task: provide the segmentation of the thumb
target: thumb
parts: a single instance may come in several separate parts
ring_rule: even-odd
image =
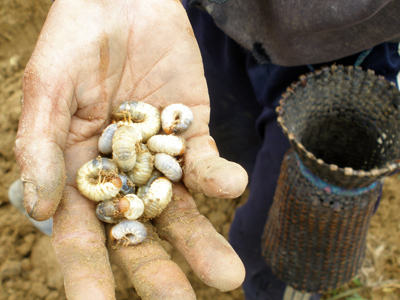
[[[194,192],[201,192],[210,197],[235,198],[240,196],[244,191],[248,182],[248,176],[246,171],[239,164],[231,162],[223,158],[219,157],[218,151],[214,140],[208,135],[204,135],[191,138],[187,143],[187,150],[185,154],[184,162],[185,174],[183,180],[187,188]]]
[[[71,118],[71,114],[66,100],[65,89],[68,89],[68,84],[61,84],[61,79],[57,80],[48,73],[38,72],[30,63],[25,72],[23,87],[23,97],[22,109],[15,147],[16,160],[21,170],[21,178],[24,185],[24,203],[26,211],[32,218],[40,221],[50,218],[56,210],[64,188],[65,178],[65,172],[63,152]]]

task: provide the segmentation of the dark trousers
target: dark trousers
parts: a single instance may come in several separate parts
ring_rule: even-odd
[[[273,198],[283,156],[289,148],[289,144],[281,129],[277,124],[275,110],[282,94],[291,83],[298,80],[299,76],[324,66],[334,64],[353,65],[360,62],[360,53],[336,61],[318,65],[308,66],[284,67],[273,65],[259,65],[250,52],[244,49],[222,32],[213,22],[212,18],[203,11],[187,5],[187,1],[183,1],[186,8],[201,50],[211,102],[211,111],[210,132],[216,141],[221,156],[241,164],[250,173],[250,194],[246,203],[237,209],[230,232],[229,241],[241,258],[246,268],[246,276],[243,286],[247,300],[282,300],[285,284],[274,276],[261,255],[261,236]],[[388,80],[395,81],[400,68],[400,59],[398,53],[398,44],[386,43],[374,47],[361,63],[360,66],[365,69],[371,69]]]

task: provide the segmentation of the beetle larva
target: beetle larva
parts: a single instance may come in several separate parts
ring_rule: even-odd
[[[155,179],[151,185],[148,191],[142,200],[143,200],[145,208],[142,216],[145,219],[151,219],[160,215],[163,210],[167,207],[172,198],[172,184],[167,178],[163,177],[158,177],[160,178]]]
[[[133,220],[123,220],[112,228],[110,231],[110,237],[115,240],[119,243],[122,242],[123,246],[134,245],[138,244],[144,241],[147,236],[147,232],[145,226],[141,223],[137,221]]]
[[[146,145],[150,151],[157,153],[165,153],[174,156],[182,155],[186,149],[186,145],[185,140],[181,137],[170,135],[153,135],[148,141]]]
[[[120,192],[120,193],[125,194],[131,194],[135,193],[135,186],[134,184],[128,176],[123,174],[119,174],[119,176],[122,182],[122,186]]]
[[[160,113],[157,108],[149,104],[143,102],[133,101],[124,101],[117,110],[120,112],[128,112],[129,118],[134,122],[131,126],[137,126],[141,130],[142,134],[142,140],[144,143],[153,135],[157,134],[161,128],[161,124]],[[114,117],[120,118],[117,113]]]
[[[120,204],[120,208],[126,218],[130,220],[135,220],[137,219],[143,214],[144,210],[144,203],[137,195],[133,194],[129,194],[124,196],[124,197],[119,199]]]
[[[143,214],[144,208],[144,204],[142,200],[138,196],[134,194],[128,194],[123,197],[110,200],[104,201],[99,204],[96,209],[96,214],[99,219],[105,222],[110,223],[116,223],[122,219],[123,217],[130,220],[135,220],[139,218]]]
[[[134,166],[136,162],[137,150],[137,144],[141,142],[142,137],[140,132],[133,127],[126,125],[121,124],[115,132],[112,140],[112,144],[113,158],[117,165],[120,170],[124,172],[131,170]]]
[[[84,164],[77,172],[76,181],[78,189],[82,195],[93,201],[102,201],[114,198],[119,192],[122,186],[122,182],[117,173],[117,166],[112,160],[105,158],[96,158]]]
[[[125,102],[121,103],[117,111],[117,114],[123,112],[121,113],[125,112],[129,113],[128,118],[129,116],[130,121],[137,122],[142,122],[146,119],[147,111],[152,110],[151,105],[146,103],[135,101],[123,101]],[[118,119],[118,114],[117,117]]]
[[[159,171],[155,169],[153,169],[153,170],[150,177],[145,184],[142,185],[138,187],[136,194],[139,198],[143,199],[143,198],[148,191],[150,187],[154,180],[162,176],[162,173]]]
[[[119,199],[113,199],[109,200],[103,201],[98,204],[96,208],[96,216],[102,221],[108,223],[118,223],[123,220],[124,220],[124,216],[122,211],[121,211]]]
[[[181,180],[182,176],[182,169],[177,159],[167,154],[163,153],[156,153],[154,157],[155,157],[155,168],[157,169],[167,177],[167,178],[173,182],[177,182]]]
[[[184,132],[191,124],[193,120],[193,114],[190,108],[185,105],[181,104],[171,104],[162,111],[161,116],[162,127],[165,133],[170,134],[176,134]]]
[[[114,134],[117,129],[118,125],[114,123],[115,124],[111,124],[106,127],[103,132],[99,139],[98,144],[98,149],[101,153],[106,154],[110,154],[112,151],[112,139]]]
[[[134,167],[131,171],[126,172],[126,173],[135,185],[141,185],[145,184],[150,177],[154,167],[154,157],[148,149],[144,144],[141,144],[141,148],[137,154],[136,163]]]

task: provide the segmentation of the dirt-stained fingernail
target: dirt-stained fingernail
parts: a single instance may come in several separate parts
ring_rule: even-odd
[[[37,188],[33,183],[29,182],[23,182],[24,192],[24,205],[26,212],[27,210],[28,215],[32,217],[34,210],[34,208],[38,201]]]

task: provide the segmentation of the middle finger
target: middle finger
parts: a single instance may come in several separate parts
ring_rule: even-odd
[[[156,240],[156,235],[154,227],[148,221],[145,225],[147,230],[147,237],[145,241],[139,244],[131,246],[125,246],[117,245],[108,238],[108,247],[111,261],[121,268],[128,276],[139,296],[143,299],[196,299],[195,294],[188,280],[178,265],[171,260],[170,256]],[[111,225],[106,227],[111,230]]]

